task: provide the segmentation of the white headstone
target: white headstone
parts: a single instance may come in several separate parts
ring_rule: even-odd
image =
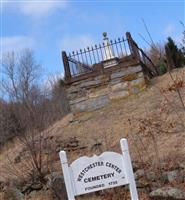
[[[103,33],[104,39],[103,37],[104,43],[104,52],[103,56],[104,64],[103,64],[105,68],[106,68],[117,65],[118,63],[115,56],[111,45],[107,36],[107,33],[105,32]]]
[[[108,38],[107,35],[107,33],[105,32],[103,33],[104,39],[103,37],[105,47],[104,50],[104,57],[103,55],[104,61],[106,60],[109,60],[115,58],[113,51]]]
[[[127,140],[122,138],[120,142],[121,143],[122,155],[118,153],[112,152],[105,152],[99,156],[94,155],[93,157],[88,157],[84,156],[76,160],[69,166],[68,165],[67,159],[65,151],[61,151],[60,156],[66,187],[67,192],[69,200],[75,200],[75,196],[97,191],[110,188],[117,187],[123,185],[128,185],[131,193],[131,200],[138,200],[138,196],[135,183],[128,147]]]

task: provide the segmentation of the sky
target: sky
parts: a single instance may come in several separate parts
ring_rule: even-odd
[[[185,0],[176,0],[172,1],[158,0],[143,0],[139,1],[133,0],[103,0],[105,1],[97,0],[70,0],[49,0],[51,1],[43,0],[29,0],[19,1],[1,0],[1,6],[1,55],[8,51],[13,51],[17,52],[25,48],[30,48],[34,51],[36,59],[41,65],[46,76],[55,75],[62,75],[64,72],[61,56],[61,50],[68,52],[89,46],[101,43],[103,38],[101,33],[107,32],[109,39],[115,39],[124,35],[128,30],[140,47],[145,48],[149,47],[139,34],[142,34],[146,40],[150,41],[143,23],[142,18],[145,21],[154,41],[164,43],[169,35],[179,44],[181,40],[183,28],[179,21],[185,22]]]

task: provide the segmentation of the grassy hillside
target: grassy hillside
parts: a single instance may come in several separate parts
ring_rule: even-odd
[[[43,148],[45,160],[50,153],[49,171],[61,171],[58,154],[59,149],[66,149],[69,160],[72,161],[82,155],[87,155],[100,154],[105,150],[120,152],[120,147],[119,140],[122,138],[127,138],[129,143],[130,152],[135,168],[150,170],[156,173],[158,177],[157,183],[161,186],[170,184],[160,180],[160,174],[166,171],[176,169],[180,166],[185,168],[185,110],[183,106],[183,101],[185,105],[185,68],[172,71],[172,79],[168,74],[152,79],[146,90],[139,94],[125,99],[118,100],[110,104],[103,109],[87,113],[83,113],[76,115],[69,114],[64,118],[53,125],[42,133],[42,139],[51,145]],[[2,150],[0,155],[1,177],[1,181],[6,182],[12,179],[13,175],[10,170],[14,170],[14,179],[19,179],[20,175],[16,171],[26,168],[25,160],[27,163],[30,158],[26,155],[26,151],[23,144],[17,138],[14,141],[6,145]],[[118,194],[124,193],[124,189],[118,189],[119,193],[112,190],[108,196],[103,192],[95,196],[91,195],[81,199],[123,199]],[[46,193],[41,190],[33,196],[27,195],[26,199],[51,199],[49,190],[45,198]],[[170,185],[183,189],[185,188],[185,183],[182,182],[172,181]],[[148,199],[148,193],[145,191],[140,191],[140,195],[141,199]],[[150,180],[142,180],[149,185]],[[21,159],[16,162],[19,157]]]

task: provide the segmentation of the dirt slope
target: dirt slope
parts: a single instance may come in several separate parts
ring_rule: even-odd
[[[139,155],[141,155],[146,162],[152,161],[155,149],[154,142],[149,135],[148,126],[151,126],[152,134],[155,134],[155,140],[160,159],[166,160],[164,159],[173,160],[172,165],[178,164],[175,162],[185,162],[185,133],[184,129],[185,123],[185,116],[184,111],[179,99],[177,92],[160,90],[168,88],[173,82],[168,74],[155,78],[150,82],[146,90],[139,94],[128,98],[119,100],[112,103],[100,110],[87,113],[83,113],[73,116],[75,115],[70,114],[47,129],[43,134],[45,138],[55,138],[56,141],[67,141],[75,137],[78,139],[80,148],[76,150],[68,152],[69,161],[72,161],[81,155],[88,155],[99,154],[106,150],[112,150],[120,152],[119,140],[124,137],[128,139],[131,155],[133,160],[140,161]],[[21,145],[16,139],[13,144],[9,144],[6,148],[3,149],[0,155],[0,165],[1,169],[8,164],[7,154],[11,155],[12,161],[21,150]],[[185,79],[185,68],[178,70],[174,70],[172,74],[174,78],[178,76]],[[179,89],[185,103],[185,85]],[[58,155],[56,152],[56,165],[58,170],[60,170]],[[146,129],[142,133],[143,124],[146,124]],[[152,123],[149,125],[151,119]]]
[[[173,83],[168,73],[152,80],[146,90],[139,94],[128,98],[113,102],[103,109],[92,112],[79,114],[75,116],[69,115],[60,121],[59,121],[46,131],[46,134],[65,138],[74,137],[74,136],[80,139],[82,145],[86,145],[89,149],[98,142],[103,143],[102,148],[107,149],[114,149],[119,150],[119,142],[120,138],[124,137],[128,138],[129,142],[132,143],[132,139],[131,135],[138,133],[138,119],[146,119],[154,116],[154,121],[156,115],[162,119],[167,123],[177,122],[176,126],[179,126],[179,114],[183,121],[185,121],[183,110],[176,92],[164,92],[159,90],[167,88]],[[179,153],[185,152],[185,146],[183,142],[185,138],[185,134],[183,130],[172,127],[170,133],[166,134],[163,133],[159,134],[160,139],[157,142],[159,147],[160,155],[163,156],[172,153],[175,147],[179,146]],[[181,69],[180,71],[174,69],[173,75],[175,79],[176,75],[180,76],[184,73],[185,75],[185,69]],[[167,111],[161,111],[167,105],[169,109],[169,113],[165,117],[161,116]],[[184,100],[185,98],[185,88],[183,87],[180,91]],[[173,103],[166,103],[165,98],[167,98]],[[132,121],[132,125],[130,127],[128,120]],[[86,150],[83,154],[90,154]],[[131,152],[133,153],[131,144],[130,143]],[[95,153],[91,151],[92,154]]]

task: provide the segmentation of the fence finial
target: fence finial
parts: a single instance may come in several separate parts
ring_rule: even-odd
[[[102,34],[104,38],[103,37],[104,40],[108,39],[107,36],[107,32],[103,32],[103,34]]]

